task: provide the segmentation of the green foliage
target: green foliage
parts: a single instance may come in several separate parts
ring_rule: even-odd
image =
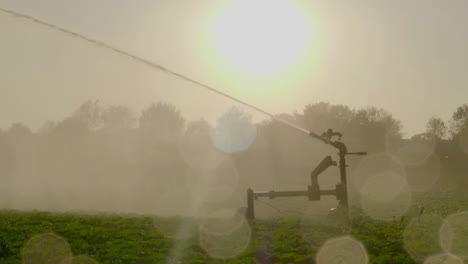
[[[30,238],[36,235],[52,232],[66,239],[70,246],[74,255],[87,255],[95,259],[100,263],[154,263],[163,262],[170,249],[171,243],[153,228],[149,218],[126,218],[114,216],[78,216],[70,214],[64,215],[59,215],[44,213],[29,213],[25,214],[16,212],[1,212],[0,217],[0,263],[20,263],[20,250]]]
[[[419,263],[427,256],[439,253],[440,248],[434,242],[438,228],[434,229],[437,225],[433,225],[437,219],[429,216],[436,214],[442,218],[468,209],[466,194],[441,193],[429,195],[414,195],[417,202],[404,218],[384,222],[373,220],[353,209],[352,227],[335,223],[295,219],[282,219],[256,220],[251,223],[252,237],[249,245],[243,253],[232,259],[214,259],[199,245],[198,224],[195,219],[168,217],[164,218],[134,217],[111,215],[87,216],[72,214],[56,214],[36,212],[24,213],[13,211],[0,211],[0,263],[13,264],[20,263],[21,253],[25,246],[32,238],[42,234],[54,234],[65,239],[72,251],[77,260],[93,259],[102,264],[119,263],[151,264],[156,263],[177,263],[186,264],[209,263],[215,264],[222,263],[237,264],[274,263],[283,264],[292,263],[299,264],[314,263],[318,251],[327,240],[343,236],[351,236],[364,244],[369,256],[370,263],[378,264],[397,263],[410,264]],[[420,259],[417,263],[408,252]]]
[[[404,227],[400,222],[387,222],[373,221],[363,218],[353,220],[352,236],[362,242],[367,248],[371,263],[380,263],[384,264],[391,263],[415,263],[404,249],[402,234]]]
[[[30,239],[22,249],[21,254],[22,264],[61,264],[64,259],[72,258],[72,253],[68,244],[66,240],[52,233],[47,233],[45,234],[37,235]]]

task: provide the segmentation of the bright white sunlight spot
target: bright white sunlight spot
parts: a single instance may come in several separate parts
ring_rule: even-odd
[[[309,29],[302,15],[291,2],[282,0],[237,0],[228,5],[224,11],[219,17],[214,25],[214,38],[216,49],[220,54],[228,63],[242,71],[253,74],[268,74],[282,69],[299,57],[305,47]]]

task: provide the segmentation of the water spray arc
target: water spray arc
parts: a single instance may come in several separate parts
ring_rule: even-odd
[[[334,195],[340,201],[338,208],[345,210],[345,216],[348,217],[348,201],[347,188],[346,161],[345,157],[348,155],[366,155],[366,152],[348,152],[346,145],[340,141],[342,134],[331,129],[320,135],[291,123],[283,119],[279,118],[273,114],[210,86],[164,66],[110,45],[102,41],[90,38],[84,35],[51,23],[46,22],[29,15],[6,9],[0,7],[0,12],[38,24],[63,33],[123,56],[145,65],[149,67],[208,90],[219,95],[227,98],[261,113],[291,128],[301,132],[321,141],[337,149],[339,158],[339,163],[334,162],[329,156],[324,159],[311,174],[311,184],[306,191],[286,191],[278,192],[274,191],[264,192],[256,192],[250,189],[247,193],[248,206],[247,211],[247,218],[252,220],[255,216],[254,209],[254,199],[261,197],[267,197],[271,198],[280,197],[305,196],[312,200],[320,200],[320,196],[325,195]],[[335,190],[320,190],[317,179],[319,174],[329,167],[337,165],[340,167],[340,176],[341,182],[337,184]],[[332,140],[336,135],[340,139]]]

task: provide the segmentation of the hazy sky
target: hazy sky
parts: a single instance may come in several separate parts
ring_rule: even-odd
[[[300,1],[291,1],[291,5],[298,11],[306,28],[307,40],[303,43],[305,47],[289,65],[274,73],[263,75],[247,74],[241,67],[229,63],[216,48],[212,28],[229,5],[227,1],[163,0],[0,0],[1,7],[22,12],[111,44],[167,66],[274,113],[301,111],[306,104],[322,101],[354,107],[377,106],[386,109],[403,122],[407,136],[422,131],[427,120],[433,115],[448,119],[457,106],[468,102],[468,29],[468,0],[406,0]],[[153,101],[164,100],[174,103],[189,119],[212,118],[221,112],[230,102],[206,91],[84,42],[0,12],[0,127],[5,128],[17,120],[37,129],[44,121],[62,119],[87,99],[100,99],[105,105],[116,104],[128,105],[138,111]],[[265,10],[257,10],[259,21],[270,6],[265,5]],[[243,26],[243,16],[239,16],[239,27]],[[287,17],[278,17],[278,21],[289,21]],[[277,35],[278,41],[283,41],[285,36]],[[278,30],[272,32],[280,32],[281,24],[275,24]]]

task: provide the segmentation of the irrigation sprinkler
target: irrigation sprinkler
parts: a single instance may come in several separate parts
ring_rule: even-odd
[[[280,191],[256,192],[250,189],[247,192],[248,206],[246,215],[248,219],[254,219],[254,200],[263,197],[268,197],[271,199],[278,197],[306,196],[311,200],[320,200],[321,195],[333,195],[340,201],[338,207],[330,212],[331,217],[336,213],[335,211],[345,210],[346,216],[348,211],[348,201],[346,175],[346,155],[366,155],[366,152],[359,152],[351,153],[347,151],[346,145],[339,140],[332,140],[336,135],[341,140],[342,133],[334,132],[331,128],[321,135],[316,134],[280,118],[273,114],[228,94],[179,72],[149,60],[113,46],[104,42],[65,28],[13,10],[8,10],[0,7],[0,12],[10,15],[17,18],[25,19],[35,24],[44,26],[52,30],[60,32],[94,45],[142,64],[154,70],[160,71],[171,76],[208,90],[219,95],[246,106],[275,120],[291,128],[311,136],[338,149],[339,161],[338,165],[330,157],[326,157],[311,174],[311,184],[306,190],[300,191]],[[337,184],[335,190],[320,190],[318,183],[318,175],[331,166],[339,166],[341,182]]]
[[[307,190],[291,191],[255,191],[250,188],[247,191],[247,208],[246,215],[247,219],[252,220],[255,218],[254,200],[264,197],[271,199],[279,197],[296,197],[301,196],[306,197],[311,201],[319,201],[322,196],[335,196],[339,202],[337,207],[330,210],[328,217],[335,219],[344,218],[348,219],[349,215],[348,216],[349,207],[348,202],[346,165],[346,155],[366,155],[366,152],[348,152],[346,145],[341,140],[342,134],[338,132],[335,132],[331,129],[328,130],[320,136],[312,132],[307,133],[311,136],[321,141],[338,149],[339,162],[334,161],[331,156],[326,156],[316,167],[311,173],[311,184],[307,186]],[[318,176],[331,166],[338,166],[340,169],[340,181],[336,184],[335,189],[327,190],[321,190],[318,181]],[[333,140],[334,136],[338,137],[338,140]]]

